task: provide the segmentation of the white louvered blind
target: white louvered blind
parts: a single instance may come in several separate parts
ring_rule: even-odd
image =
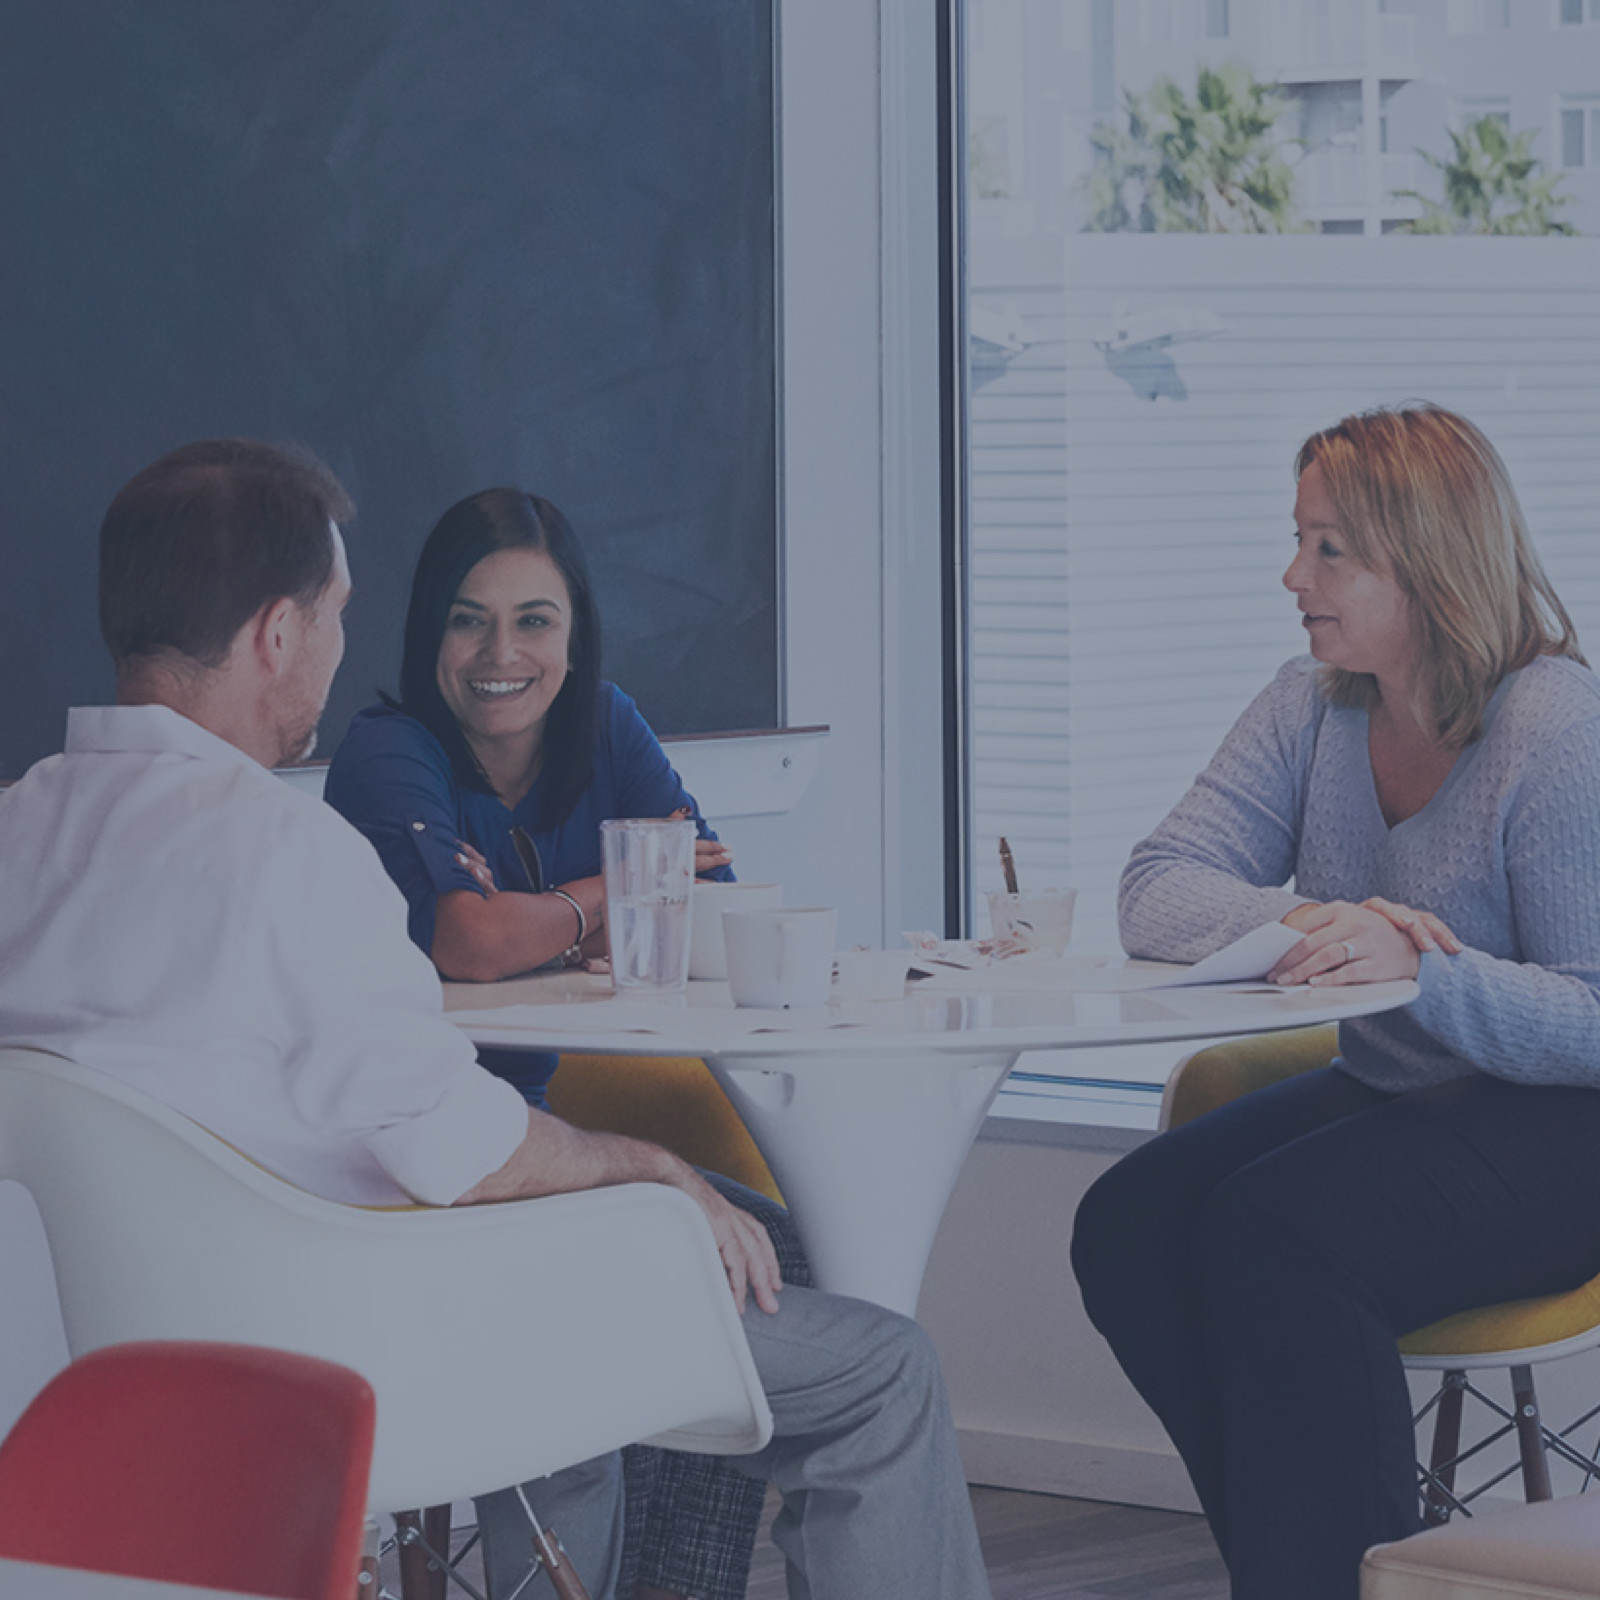
[[[1113,889],[1129,850],[1178,797],[1246,702],[1305,641],[1279,577],[1291,554],[1292,454],[1306,433],[1372,404],[1424,397],[1462,411],[1482,426],[1506,458],[1545,561],[1591,652],[1600,657],[1600,242],[1593,239],[1269,237],[1068,234],[1059,271],[1041,270],[1037,239],[1008,252],[1003,242],[974,253],[969,299],[1004,319],[1023,349],[1002,366],[978,367],[971,400],[973,843],[979,931],[988,931],[980,891],[999,886],[995,837],[1007,834],[1025,878],[1080,888],[1080,944],[1114,948]]]

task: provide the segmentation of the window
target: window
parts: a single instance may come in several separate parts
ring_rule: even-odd
[[[1574,59],[1474,59],[1471,79],[1451,82],[1444,7],[1414,9],[1416,56],[1430,76],[1351,80],[1362,59],[1300,49],[1282,118],[1263,151],[1289,171],[1287,200],[1274,210],[1222,192],[1163,210],[1141,189],[1136,158],[1116,168],[1125,93],[1144,97],[1163,76],[1192,97],[1201,67],[1226,73],[1230,98],[1271,88],[1287,24],[1315,45],[1316,3],[1232,9],[1229,54],[1217,56],[1193,33],[1188,54],[1146,36],[1147,8],[1098,4],[1089,34],[1043,25],[1044,6],[967,0],[970,21],[1002,9],[1019,20],[1008,74],[985,68],[985,82],[1011,85],[1005,104],[969,77],[968,122],[1009,116],[1013,201],[967,208],[969,575],[972,816],[967,847],[975,932],[987,932],[981,891],[1000,886],[997,837],[1007,836],[1024,881],[1078,887],[1080,940],[1088,948],[1115,947],[1115,884],[1130,848],[1176,800],[1247,702],[1305,642],[1279,580],[1289,556],[1292,451],[1305,435],[1354,409],[1421,396],[1457,407],[1482,425],[1507,457],[1543,557],[1593,656],[1600,655],[1600,547],[1591,526],[1600,480],[1591,431],[1600,397],[1600,198],[1562,178],[1573,204],[1555,214],[1589,237],[1413,239],[1404,232],[1420,207],[1393,192],[1412,187],[1447,205],[1440,174],[1415,152],[1449,158],[1452,120],[1511,116],[1513,93],[1544,92],[1560,110],[1560,140],[1545,142],[1540,173],[1600,161],[1600,101],[1565,95],[1549,75]],[[1382,111],[1390,154],[1367,153],[1365,117]]]
[[[1565,169],[1600,167],[1600,96],[1587,97],[1570,97],[1563,100],[1558,109],[1560,164]]]
[[[1559,23],[1563,26],[1578,26],[1600,23],[1600,0],[1559,0]]]
[[[1510,28],[1510,0],[1449,0],[1447,19],[1448,31],[1452,34],[1466,34]]]
[[[1138,0],[1125,8],[1133,14],[1139,42],[1144,45],[1160,46],[1175,43],[1193,43],[1205,39],[1226,39],[1230,37],[1230,0]],[[1062,13],[1087,11],[1090,7],[1069,1],[1058,6]]]
[[[1472,124],[1486,117],[1492,118],[1508,132],[1511,128],[1510,103],[1508,96],[1474,96],[1450,99],[1449,126],[1453,132],[1462,132]]]

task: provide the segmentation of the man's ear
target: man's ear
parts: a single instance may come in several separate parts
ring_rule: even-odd
[[[279,675],[287,664],[298,636],[298,607],[293,599],[285,597],[264,604],[249,626],[253,654],[262,670],[273,677]]]

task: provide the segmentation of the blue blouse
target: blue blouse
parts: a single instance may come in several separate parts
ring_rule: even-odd
[[[612,684],[601,685],[593,777],[566,818],[554,829],[537,827],[544,777],[511,809],[496,796],[463,787],[439,741],[415,719],[381,705],[358,712],[330,764],[324,798],[369,839],[408,903],[410,938],[431,955],[438,897],[457,888],[486,893],[457,858],[462,840],[484,855],[499,890],[534,892],[601,872],[599,823],[612,817],[664,817],[687,805],[701,838],[715,838],[632,699]],[[481,1048],[481,1063],[516,1086],[531,1103],[543,1106],[545,1088],[557,1065],[555,1054]],[[518,830],[532,846],[527,866],[514,841]],[[726,866],[707,876],[732,879]]]

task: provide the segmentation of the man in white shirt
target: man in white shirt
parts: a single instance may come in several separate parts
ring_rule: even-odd
[[[776,1435],[750,1468],[772,1477],[786,1497],[780,1532],[796,1596],[983,1600],[988,1594],[936,1361],[915,1323],[860,1302],[781,1285],[767,1234],[667,1151],[636,1140],[576,1130],[537,1110],[478,1066],[471,1043],[442,1017],[437,975],[407,936],[404,904],[367,842],[330,809],[274,779],[268,768],[308,755],[343,644],[341,614],[351,586],[339,526],[353,510],[337,480],[309,454],[241,439],[185,446],[138,474],[115,499],[101,530],[101,626],[117,668],[117,706],[72,711],[65,752],[40,762],[0,800],[0,1039],[38,1045],[132,1080],[299,1185],[340,1202],[461,1204],[649,1180],[684,1189],[707,1215],[775,1415]],[[618,1474],[607,1464],[550,1480],[544,1493],[597,1600],[609,1600],[614,1573]]]

